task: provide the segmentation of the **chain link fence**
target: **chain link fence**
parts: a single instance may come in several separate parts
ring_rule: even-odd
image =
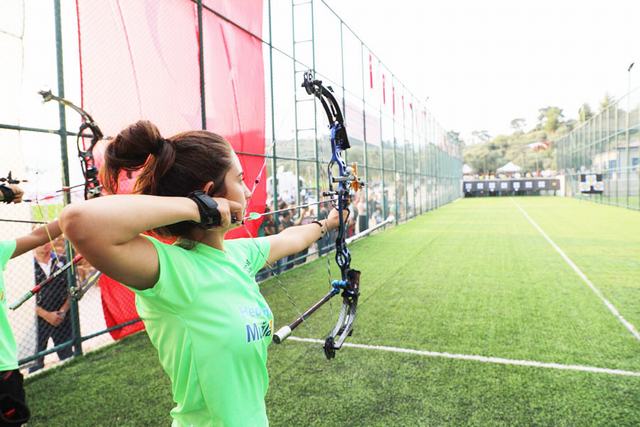
[[[333,90],[343,109],[352,147],[347,154],[347,161],[358,165],[358,172],[368,185],[353,198],[348,234],[356,235],[388,220],[399,223],[461,197],[462,143],[449,133],[411,92],[368,47],[323,1],[265,0],[261,34],[235,10],[222,10],[216,1],[174,1],[190,10],[198,24],[197,33],[216,38],[213,19],[230,24],[233,30],[247,34],[262,44],[265,75],[265,131],[264,152],[258,156],[266,162],[266,211],[279,212],[267,216],[256,233],[266,235],[325,216],[330,207],[322,201],[322,191],[327,185],[326,165],[331,155],[325,113],[301,87],[302,73],[310,69]],[[5,64],[0,86],[9,96],[0,108],[0,136],[3,140],[0,173],[28,179],[23,185],[29,198],[40,201],[15,205],[0,205],[0,229],[2,239],[12,239],[30,232],[34,225],[54,219],[66,203],[82,199],[82,189],[71,193],[67,202],[54,192],[62,186],[82,182],[82,174],[76,160],[75,137],[69,129],[78,129],[79,117],[55,108],[42,106],[36,92],[46,87],[58,87],[57,93],[75,101],[80,98],[81,68],[78,45],[82,38],[75,2],[6,0],[0,8],[0,46],[14,61]],[[100,289],[114,284],[101,279],[89,265],[81,263],[59,278],[52,290],[46,297],[33,298],[10,314],[10,321],[18,342],[21,365],[32,370],[111,342],[120,335],[107,333],[132,326],[137,320],[136,313],[118,313],[131,320],[115,326],[109,320],[110,303]],[[63,241],[10,261],[5,272],[6,299],[10,304],[35,284],[49,266],[60,267],[69,259],[70,251]],[[280,262],[279,272],[330,252],[332,240],[329,236],[308,251]],[[204,82],[208,61],[220,60],[219,52],[203,49],[201,37],[197,50],[202,56],[197,68],[185,71]],[[92,13],[91,2],[80,0],[78,5],[85,10],[80,27],[97,23],[105,16],[97,9]],[[143,0],[136,4],[140,14],[150,20],[162,11],[163,3]],[[57,305],[65,305],[66,318],[54,326],[39,313],[39,305],[51,312],[61,311]],[[131,55],[104,45],[92,46],[96,55],[107,57]],[[205,109],[208,95],[201,86],[200,96],[190,100],[195,110]],[[192,29],[173,26],[165,28],[174,38]],[[202,112],[203,127],[215,129]],[[117,2],[106,1],[100,7],[121,7]],[[131,30],[123,19],[121,31]],[[264,271],[258,278],[264,279],[272,273]],[[140,117],[127,117],[131,123]]]
[[[640,91],[634,90],[610,105],[557,142],[557,159],[559,169],[564,171],[566,178],[566,194],[578,198],[591,200],[596,202],[640,210]],[[589,180],[598,188],[590,189]]]

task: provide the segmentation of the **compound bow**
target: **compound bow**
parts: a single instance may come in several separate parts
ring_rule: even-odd
[[[352,195],[364,185],[363,181],[357,176],[357,168],[355,164],[348,166],[342,154],[350,147],[343,116],[338,103],[332,93],[332,88],[324,86],[320,80],[316,80],[312,72],[308,71],[304,75],[304,80],[302,84],[308,95],[314,95],[320,101],[326,113],[329,124],[332,155],[327,168],[327,172],[329,180],[328,191],[323,192],[323,196],[332,198],[335,207],[339,213],[339,225],[335,242],[335,260],[341,271],[341,279],[331,281],[331,290],[322,298],[308,309],[292,322],[278,330],[274,335],[274,342],[278,344],[285,340],[292,332],[296,328],[323,305],[341,292],[343,301],[337,323],[326,338],[324,345],[324,352],[327,359],[335,358],[335,351],[340,349],[348,336],[352,333],[355,319],[359,295],[359,289],[360,271],[350,268],[351,255],[346,243],[346,231],[349,212],[348,208]],[[335,177],[333,171],[336,166],[339,173]]]

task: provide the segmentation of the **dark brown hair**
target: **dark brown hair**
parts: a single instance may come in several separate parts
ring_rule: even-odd
[[[101,181],[108,192],[115,194],[118,189],[118,179],[122,171],[132,172],[141,170],[134,188],[134,193],[163,196],[185,196],[195,190],[202,189],[207,182],[214,181],[214,187],[210,195],[223,196],[226,190],[224,186],[224,178],[232,163],[232,147],[222,136],[204,130],[183,132],[166,139],[162,137],[157,127],[149,121],[141,120],[121,131],[108,145],[105,151],[105,164],[101,171]],[[185,236],[194,226],[187,222],[180,222],[154,231],[162,235]]]

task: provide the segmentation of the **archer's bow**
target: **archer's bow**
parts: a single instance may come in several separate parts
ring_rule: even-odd
[[[342,113],[330,87],[325,87],[320,80],[315,80],[311,71],[304,73],[304,80],[302,84],[308,94],[316,96],[320,101],[326,113],[329,122],[332,156],[327,168],[329,180],[328,191],[323,192],[323,196],[334,198],[334,204],[339,213],[339,224],[335,245],[336,252],[335,259],[341,271],[341,279],[331,281],[331,290],[324,297],[314,304],[289,325],[283,327],[274,334],[274,342],[279,343],[288,337],[293,330],[330,299],[342,292],[343,302],[337,323],[325,340],[324,349],[325,354],[328,359],[335,357],[335,351],[340,349],[347,337],[351,335],[355,319],[359,293],[359,284],[360,272],[350,268],[351,255],[346,244],[346,234],[348,214],[348,208],[352,194],[360,189],[364,184],[357,176],[357,165],[347,166],[342,153],[350,148]],[[338,170],[337,176],[332,175],[335,166]],[[346,218],[342,215],[347,212]]]
[[[56,96],[49,91],[38,91],[43,98],[43,102],[47,102],[53,100],[63,105],[71,108],[81,115],[83,121],[79,128],[76,141],[77,149],[83,175],[85,180],[84,189],[84,197],[87,199],[98,197],[101,193],[102,188],[98,178],[98,169],[95,163],[93,154],[93,150],[98,142],[104,137],[102,132],[90,114],[67,99]],[[90,135],[91,139],[88,149],[85,147],[83,138]],[[89,130],[91,134],[87,135],[83,134],[85,130]]]

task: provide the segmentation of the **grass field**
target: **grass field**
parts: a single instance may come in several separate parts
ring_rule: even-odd
[[[269,363],[271,384],[267,399],[270,424],[276,426],[337,425],[343,426],[486,425],[640,425],[640,341],[633,331],[640,326],[640,216],[639,212],[572,199],[554,198],[493,198],[461,200],[352,245],[353,266],[362,270],[362,295],[355,332],[350,342],[370,347],[344,347],[333,361],[326,361],[317,343],[290,340],[279,346],[272,345]],[[145,334],[140,334],[27,380],[27,395],[34,415],[30,426],[113,426],[170,425],[170,385]],[[327,291],[326,260],[320,260],[262,284],[279,326]],[[322,338],[337,318],[338,300],[296,331],[298,338]],[[565,255],[564,259],[540,231],[544,231]],[[569,265],[572,261],[582,277]]]

